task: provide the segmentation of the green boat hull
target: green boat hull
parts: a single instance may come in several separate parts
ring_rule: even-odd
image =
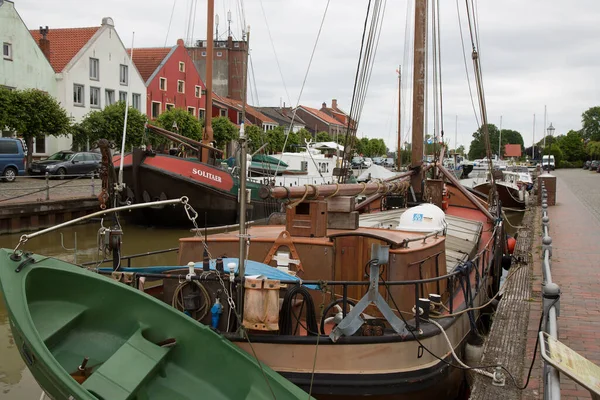
[[[149,399],[310,399],[306,393],[266,366],[258,364],[256,360],[210,329],[163,303],[137,290],[97,274],[59,260],[32,254],[30,263],[25,256],[16,261],[9,258],[13,250],[0,249],[0,290],[3,294],[9,314],[10,325],[21,356],[44,391],[53,399],[98,399],[102,400]],[[73,377],[85,356],[89,359],[85,381],[80,384]],[[177,340],[173,346],[160,346],[166,339]],[[19,265],[23,265],[20,272],[15,272]]]

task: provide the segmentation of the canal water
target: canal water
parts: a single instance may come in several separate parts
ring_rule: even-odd
[[[14,343],[9,327],[7,314],[1,295],[0,298],[0,399],[5,400],[36,399],[40,398],[41,390],[24,364]],[[101,224],[97,222],[67,228],[29,240],[22,248],[38,253],[62,259],[74,263],[74,241],[77,234],[77,262],[82,263],[101,260],[97,253],[97,235]],[[124,255],[130,255],[177,247],[179,238],[192,235],[189,230],[181,230],[150,228],[124,224],[123,229],[122,251]],[[177,265],[177,254],[173,252],[144,257],[140,259],[131,261],[131,266],[158,266]],[[19,240],[20,234],[0,236],[0,248],[14,248]],[[521,223],[522,213],[512,213],[507,215],[510,224],[506,224],[508,234],[514,234],[515,230],[510,225],[517,226]],[[61,232],[64,236],[61,243]]]

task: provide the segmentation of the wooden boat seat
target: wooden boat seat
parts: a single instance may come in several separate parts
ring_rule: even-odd
[[[107,400],[126,400],[136,398],[136,391],[156,373],[161,363],[171,348],[161,347],[147,340],[143,337],[140,329],[132,336],[105,362],[84,382],[82,386],[100,399]]]
[[[56,301],[41,301],[28,304],[32,319],[35,323],[36,328],[43,342],[48,345],[53,337],[59,336],[60,332],[68,331],[83,313],[88,308],[82,305],[70,302]]]

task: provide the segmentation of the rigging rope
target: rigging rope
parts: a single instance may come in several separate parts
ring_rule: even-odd
[[[465,49],[463,33],[462,28],[462,21],[460,13],[459,0],[456,0],[457,12],[459,25],[459,29],[461,40],[462,51],[466,77],[473,111],[478,129],[481,127],[477,113],[474,101],[474,97],[472,91],[471,83],[469,75],[468,66],[466,56],[466,49]]]

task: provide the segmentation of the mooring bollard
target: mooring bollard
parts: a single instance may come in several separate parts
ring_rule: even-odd
[[[49,177],[49,173],[47,172],[45,173],[46,189],[46,200],[47,202],[50,198],[50,194]]]

